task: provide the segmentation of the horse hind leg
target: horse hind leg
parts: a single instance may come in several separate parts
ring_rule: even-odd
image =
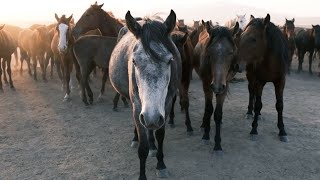
[[[7,71],[9,78],[9,84],[11,89],[14,90],[15,88],[13,84],[12,78],[11,63],[11,57],[10,55],[6,61],[7,63]]]
[[[3,57],[2,65],[3,73],[4,83],[7,84],[8,84],[7,76],[5,71],[6,67],[6,63],[8,58],[6,56],[4,59]]]
[[[189,112],[189,99],[188,95],[189,83],[187,82],[186,82],[182,84],[182,88],[180,88],[180,105],[182,110],[184,110],[185,114],[185,124],[187,128],[187,135],[192,135],[193,133],[193,129],[191,125],[190,117]],[[190,82],[190,80],[188,81]]]
[[[0,60],[0,93],[3,93],[2,80],[2,72],[1,61],[1,57]]]
[[[100,102],[104,100],[103,98],[105,90],[105,85],[107,80],[108,74],[107,76],[108,72],[107,68],[105,69],[103,69],[103,75],[101,85],[100,94],[98,98],[98,102],[99,100]],[[94,70],[96,69],[95,67]]]
[[[312,69],[312,60],[313,52],[310,52],[309,57],[309,73],[312,75],[313,74]]]
[[[174,108],[177,96],[175,95],[173,99],[172,104],[171,110],[169,116],[169,122],[168,123],[171,128],[174,128],[175,127],[174,120],[175,115],[174,110]]]
[[[121,100],[122,100],[125,108],[128,108],[129,106],[129,105],[126,98],[123,96],[121,96]]]

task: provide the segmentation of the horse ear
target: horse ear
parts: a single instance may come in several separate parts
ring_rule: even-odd
[[[264,25],[268,25],[266,24],[270,23],[270,15],[268,13],[264,20]]]
[[[252,15],[250,15],[250,21],[254,19],[256,18]]]
[[[67,22],[69,22],[70,23],[73,17],[73,14],[71,14],[71,16],[67,18]]]
[[[101,9],[104,4],[103,2],[101,5],[99,5],[97,6]]]
[[[315,28],[315,25],[312,25],[312,28]]]
[[[288,21],[287,18],[285,18],[286,22]]]
[[[201,20],[202,25],[206,25],[205,24],[204,20]]]
[[[206,29],[208,33],[210,33],[211,27],[210,22],[208,20],[205,24]]]
[[[169,16],[167,17],[164,23],[166,25],[167,29],[167,33],[170,34],[174,29],[176,25],[176,16],[175,12],[171,9]]]
[[[1,27],[0,25],[0,30],[2,30],[4,28],[5,24],[4,23]]]
[[[237,21],[234,27],[230,29],[230,31],[232,35],[233,36],[238,33],[238,32],[240,28],[239,29],[239,24]]]
[[[292,20],[293,24],[295,20],[295,19],[294,17]]]
[[[59,22],[60,19],[56,13],[55,14],[55,19]]]
[[[133,18],[129,10],[126,14],[125,18],[127,26],[130,32],[131,32],[137,37],[139,36],[142,30],[140,24],[134,19],[136,18]]]

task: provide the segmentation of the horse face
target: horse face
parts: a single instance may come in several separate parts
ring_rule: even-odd
[[[247,21],[246,20],[246,16],[245,18],[246,14],[243,15],[237,15],[237,22],[239,23],[240,29],[244,29],[246,25]]]
[[[59,25],[58,23],[57,29],[59,34],[59,38],[58,49],[60,53],[65,54],[67,51],[68,43],[67,39],[68,39],[69,26],[67,24],[61,23]]]
[[[142,125],[149,129],[157,129],[163,126],[165,122],[165,101],[167,96],[168,88],[170,82],[171,72],[171,63],[173,59],[173,55],[161,44],[156,44],[151,41],[150,45],[153,49],[161,54],[162,60],[155,59],[148,54],[143,48],[142,44],[138,43],[135,48],[133,57],[132,62],[134,66],[135,78],[139,93],[139,95],[142,107],[139,119]]]
[[[99,28],[100,21],[101,17],[105,16],[104,13],[104,12],[101,8],[103,5],[104,4],[100,5],[94,4],[84,12],[76,24],[72,32],[73,35],[76,39],[81,35],[91,30],[93,30]]]
[[[225,32],[228,32],[225,27],[217,27],[210,31],[209,32],[209,43],[206,47],[204,57],[207,58],[208,65],[210,65],[211,73],[212,78],[210,87],[215,94],[221,94],[225,92],[227,84],[229,72],[233,65],[235,65],[235,59],[237,52],[237,50],[232,38],[233,33],[234,29],[228,31],[233,31],[228,33],[230,34],[225,34]]]
[[[258,20],[252,19],[251,21],[244,31],[241,35],[239,49],[239,55],[240,61],[248,63],[256,62],[262,60],[263,60],[264,53],[266,48],[267,48],[267,42],[266,38],[265,25],[263,24],[258,24],[254,23]],[[270,15],[269,17],[269,23],[270,21]]]
[[[320,26],[318,25],[314,25],[316,26],[312,25],[313,31],[313,35],[315,42],[315,46],[316,48],[320,48]]]
[[[291,20],[287,20],[286,18],[285,29],[285,33],[287,34],[288,40],[293,40],[295,35],[294,30],[295,30],[294,19],[294,18]]]

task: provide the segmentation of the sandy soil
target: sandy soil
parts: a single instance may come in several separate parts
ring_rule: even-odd
[[[139,163],[136,149],[131,149],[130,144],[133,134],[133,123],[130,109],[123,108],[123,103],[119,104],[119,112],[112,112],[112,101],[113,91],[109,84],[107,88],[107,94],[106,101],[87,108],[83,105],[77,91],[71,93],[72,102],[62,102],[64,94],[61,90],[61,85],[55,73],[55,77],[47,83],[40,81],[35,83],[25,70],[23,77],[15,70],[14,81],[17,91],[11,91],[8,86],[4,86],[4,94],[0,94],[0,179],[138,179]],[[316,75],[310,76],[306,71],[299,75],[294,72],[288,78],[284,98],[284,120],[289,139],[288,144],[278,141],[277,117],[273,84],[267,84],[263,93],[263,105],[262,113],[263,119],[259,123],[259,141],[251,141],[249,137],[251,126],[251,121],[244,118],[247,107],[248,94],[246,81],[231,84],[230,94],[225,103],[223,119],[222,138],[223,155],[219,156],[213,153],[213,147],[214,127],[211,132],[211,140],[209,145],[202,145],[201,140],[202,134],[199,130],[204,110],[204,101],[201,82],[198,77],[194,76],[190,89],[190,113],[192,124],[195,130],[194,136],[187,137],[183,113],[178,112],[180,107],[176,106],[176,128],[171,129],[168,125],[164,144],[165,162],[170,174],[170,179],[204,180],[217,179],[225,180],[234,179],[246,180],[267,179],[284,180],[293,179],[316,180],[320,179],[320,81]],[[156,179],[155,170],[156,158],[148,158],[146,171],[148,179]],[[100,85],[100,79],[93,79],[92,87],[94,91],[94,97],[97,98]],[[318,59],[314,64],[314,71],[318,73]],[[293,69],[297,68],[296,60]]]

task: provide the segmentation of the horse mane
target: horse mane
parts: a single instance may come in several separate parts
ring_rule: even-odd
[[[226,27],[220,26],[216,26],[212,28],[211,27],[209,34],[210,34],[210,38],[207,44],[206,43],[206,48],[208,48],[208,46],[221,38],[227,38],[228,41],[234,46],[235,46],[235,44],[233,40],[233,38],[230,32]]]
[[[274,23],[270,22],[266,25],[266,28],[264,25],[264,19],[262,18],[253,18],[246,27],[245,29],[246,29],[250,26],[254,26],[258,28],[259,29],[265,29],[266,33],[267,44],[267,48],[272,52],[280,59],[283,64],[285,69],[287,70],[289,62],[288,51],[288,45],[286,40],[281,31]]]
[[[176,50],[174,45],[169,36],[166,25],[163,24],[163,21],[160,21],[159,17],[155,16],[156,17],[151,16],[153,17],[144,17],[142,21],[142,32],[140,36],[141,40],[141,42],[146,52],[153,57],[159,60],[161,60],[160,56],[156,51],[151,48],[150,47],[150,42],[159,43],[163,44],[169,51],[170,52],[174,55],[176,54]]]

